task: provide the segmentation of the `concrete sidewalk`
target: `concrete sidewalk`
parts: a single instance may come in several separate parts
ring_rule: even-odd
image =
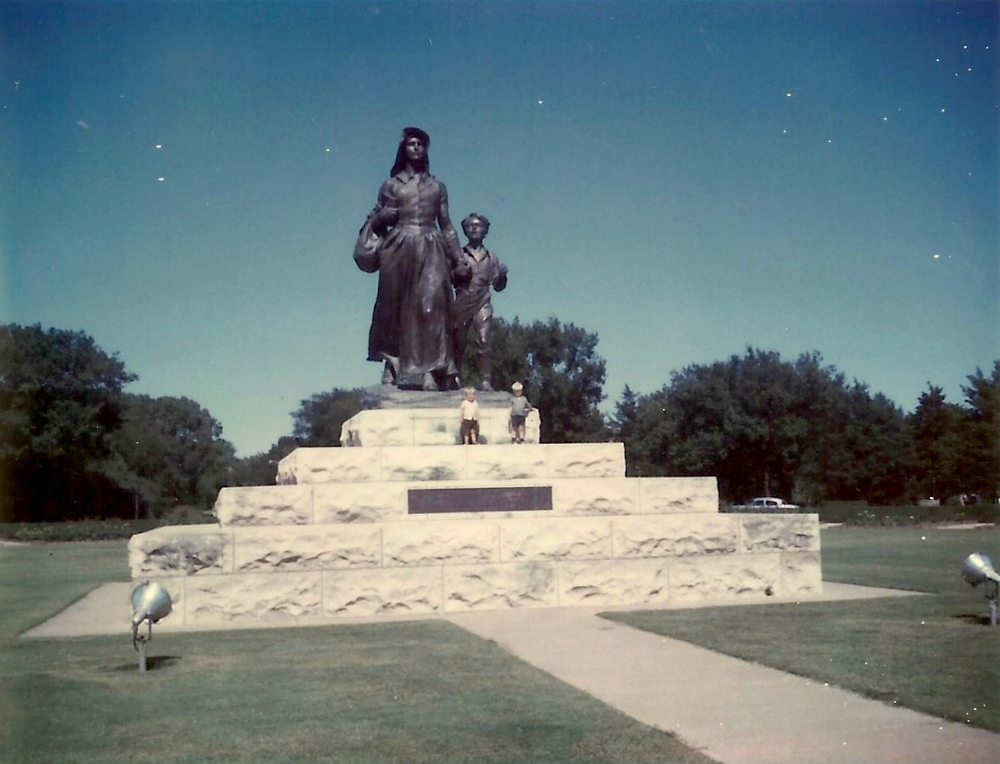
[[[725,764],[878,764],[897,762],[908,764],[982,763],[1000,761],[1000,735],[869,700],[845,691],[678,641],[625,627],[579,609],[471,613],[449,616],[449,620],[484,638],[491,639],[518,657],[645,723],[676,734],[688,745]]]
[[[842,690],[663,637],[631,629],[596,616],[609,608],[514,609],[440,616],[479,636],[493,641],[516,656],[649,725],[677,734],[686,744],[725,764],[889,764],[956,764],[1000,761],[1000,735],[866,699]],[[45,638],[114,634],[130,639],[129,583],[106,584],[60,614],[26,633],[24,637]],[[908,595],[912,593],[824,582],[824,593],[810,602]],[[188,631],[167,617],[153,628],[155,634]],[[331,619],[325,623],[338,624],[408,619],[379,617]],[[267,628],[294,625],[283,621],[242,628]],[[233,625],[219,625],[214,629],[233,629]]]

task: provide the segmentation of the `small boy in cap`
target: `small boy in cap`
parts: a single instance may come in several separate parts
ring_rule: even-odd
[[[512,435],[512,443],[523,444],[525,435],[525,424],[528,413],[532,410],[532,406],[526,397],[523,396],[523,385],[519,382],[515,382],[512,386],[513,397],[511,401],[510,420],[510,427]]]

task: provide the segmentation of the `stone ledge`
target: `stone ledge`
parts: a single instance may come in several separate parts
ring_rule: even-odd
[[[772,516],[688,514],[684,515],[501,518],[484,516],[427,523],[368,523],[301,526],[248,526],[244,527],[176,526],[133,536],[128,545],[132,578],[195,577],[231,574],[299,572],[490,565],[525,562],[594,561],[628,562],[637,559],[695,558],[706,559],[772,555],[780,552],[815,554],[818,565],[819,536],[818,515],[792,516],[783,525]],[[769,517],[767,544],[748,543],[762,517]]]
[[[433,447],[409,446],[359,448],[299,448],[280,461],[277,472],[277,484],[284,485],[354,482],[411,482],[466,480],[506,480],[532,478],[609,478],[625,476],[625,457],[623,443],[601,443],[597,444],[525,444],[516,446],[458,445]]]
[[[625,560],[589,560],[539,561],[409,568],[290,572],[278,574],[249,573],[157,578],[170,592],[176,614],[184,625],[262,622],[301,624],[337,617],[410,614],[437,615],[458,612],[520,608],[648,606],[761,600],[768,592],[780,598],[821,594],[822,588],[818,553],[776,553]]]
[[[340,435],[341,446],[350,447],[439,446],[460,445],[462,441],[460,429],[461,420],[457,402],[454,408],[443,409],[427,408],[403,409],[382,409],[362,411],[344,422]],[[511,446],[511,435],[509,421],[509,403],[503,408],[491,408],[480,402],[478,419],[480,444]],[[540,416],[537,410],[531,410],[526,421],[525,444],[536,444],[540,442]]]
[[[222,526],[276,526],[345,523],[410,522],[466,519],[480,514],[472,507],[465,513],[457,507],[445,517],[440,514],[408,515],[408,490],[428,488],[552,487],[552,511],[530,511],[516,516],[563,516],[684,514],[695,513],[718,514],[718,496],[714,478],[562,478],[549,480],[529,479],[495,481],[491,480],[459,480],[447,482],[361,482],[225,488],[221,490],[215,506],[215,514]],[[765,543],[767,526],[762,526],[755,534],[756,543]]]

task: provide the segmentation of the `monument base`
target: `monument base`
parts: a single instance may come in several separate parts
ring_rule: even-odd
[[[243,622],[305,623],[343,616],[409,613],[429,615],[520,607],[639,606],[817,595],[822,587],[818,519],[815,514],[719,514],[715,478],[625,478],[622,444],[299,449],[279,464],[279,486],[222,489],[215,507],[219,525],[166,527],[132,537],[128,546],[133,579],[158,581],[170,591],[176,617],[190,625]]]

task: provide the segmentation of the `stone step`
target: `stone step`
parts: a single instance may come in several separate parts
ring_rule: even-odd
[[[461,444],[460,416],[457,404],[454,408],[377,409],[360,412],[342,425],[340,440],[342,446],[355,447],[402,446],[444,446]],[[509,427],[509,403],[502,408],[492,407],[480,402],[478,418],[480,444],[511,445],[511,433]],[[537,410],[533,410],[526,419],[525,442],[539,444],[540,416]]]
[[[686,513],[713,514],[719,512],[716,478],[661,478],[577,477],[573,478],[498,480],[460,480],[437,482],[372,481],[222,488],[213,511],[222,526],[249,526],[323,525],[337,523],[415,522],[480,515],[509,518],[532,516],[650,515]],[[548,505],[518,504],[522,499],[537,500],[537,492],[551,491]],[[468,446],[463,452],[478,451]]]
[[[335,616],[406,612],[430,614],[468,610],[525,607],[633,605],[721,600],[769,594],[784,597],[821,591],[818,517],[814,515],[686,514],[501,519],[486,515],[421,523],[370,523],[269,527],[173,526],[134,536],[128,544],[133,578],[160,581],[187,625],[224,621],[305,621]]]
[[[625,477],[624,445],[620,443],[598,443],[594,444],[528,444],[500,446],[485,445],[411,446],[348,448],[299,448],[280,461],[277,470],[277,483],[283,485],[348,482],[492,480]]]

